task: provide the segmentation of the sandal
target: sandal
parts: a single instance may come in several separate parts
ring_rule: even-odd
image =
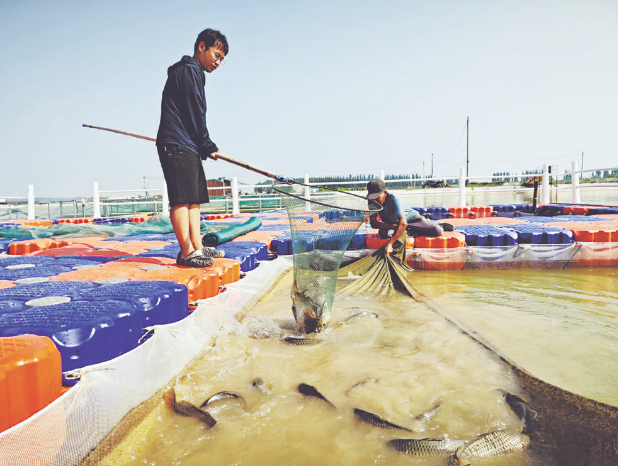
[[[221,258],[225,257],[225,252],[222,250],[218,250],[214,248],[208,247],[204,247],[202,250],[203,255],[207,257],[217,258]]]
[[[176,263],[180,266],[191,267],[206,267],[210,266],[214,264],[214,259],[211,257],[207,257],[203,255],[202,250],[196,250],[183,258],[181,258],[181,252],[177,257]]]

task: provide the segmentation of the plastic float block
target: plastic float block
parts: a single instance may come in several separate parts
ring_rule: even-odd
[[[486,219],[480,220],[470,218],[466,217],[467,218],[453,218],[445,219],[443,223],[448,223],[454,226],[455,227],[469,225],[477,225],[484,224],[486,223]]]
[[[220,271],[221,275],[221,285],[226,285],[240,280],[240,263],[232,259],[222,258],[216,258],[213,265],[208,268],[211,269]]]
[[[568,215],[588,215],[589,210],[591,209],[600,207],[598,206],[592,206],[572,205],[568,205],[563,207],[563,214]]]
[[[45,227],[49,227],[53,225],[55,223],[51,220],[42,220],[38,221],[34,220],[27,220],[23,222],[24,227],[25,226]]]
[[[29,256],[15,256],[10,255],[6,256],[0,256],[0,267],[5,267],[15,265],[29,264],[38,265],[47,264],[47,265],[55,263],[55,259],[50,257]]]
[[[53,297],[67,297],[71,299],[79,299],[79,291],[92,288],[98,286],[90,282],[82,282],[76,281],[72,282],[46,281],[46,282],[27,284],[21,284],[10,288],[0,289],[0,301],[11,300],[22,302],[27,302],[35,299]]]
[[[366,245],[367,249],[372,249],[376,250],[385,247],[389,240],[380,238],[378,234],[370,234],[366,236]],[[411,237],[406,237],[406,248],[409,249],[414,247],[415,243],[415,238]]]
[[[524,225],[519,224],[515,225],[510,225],[507,227],[517,233],[518,237],[518,242],[521,244],[568,244],[573,242],[573,234],[571,231],[555,227],[550,227],[537,224],[532,224]]]
[[[364,249],[366,246],[366,233],[364,232],[359,232],[354,235],[351,240],[348,247],[349,250],[355,250]]]
[[[552,204],[545,205],[541,205],[538,211],[539,216],[544,216],[551,217],[565,214],[564,209],[568,205]]]
[[[0,289],[10,288],[16,285],[15,284],[15,283],[11,281],[5,280],[0,280]]]
[[[466,243],[469,246],[507,246],[516,245],[518,242],[518,235],[514,231],[489,225],[472,225],[470,226],[461,226],[456,228],[457,231],[464,234]]]
[[[167,324],[179,321],[188,316],[188,290],[186,285],[171,281],[131,281],[127,282],[105,285],[80,292],[83,300],[113,299],[118,300],[125,300],[133,303],[139,311],[140,327],[145,328],[149,326]]]
[[[64,267],[68,267],[72,269],[86,267],[97,267],[102,263],[99,261],[80,257],[68,256],[59,256],[61,257],[51,258],[54,264],[60,265]],[[38,258],[40,257],[34,256]],[[44,257],[39,258],[45,258]]]
[[[106,236],[94,236],[92,237],[85,237],[67,238],[65,241],[70,245],[87,245],[93,247],[97,246],[103,240],[109,238]]]
[[[291,237],[291,233],[288,232],[278,236],[278,237],[270,242],[269,248],[272,252],[276,252],[280,255],[293,255],[293,247]]]
[[[185,285],[188,290],[188,301],[193,302],[202,299],[210,298],[218,294],[221,280],[219,271],[208,268],[199,268],[179,267],[174,265],[170,265],[164,268],[148,270],[144,270],[136,273],[131,277],[131,281],[173,281]]]
[[[253,270],[257,267],[256,259],[257,247],[255,251],[245,247],[237,246],[233,246],[233,243],[226,243],[223,245],[217,246],[216,250],[221,250],[225,252],[225,257],[239,262],[241,271],[246,272]]]
[[[126,301],[113,300],[97,301],[74,301],[52,305],[31,307],[24,311],[0,316],[0,336],[13,336],[30,333],[51,338],[60,352],[62,359],[62,371],[67,371],[112,359],[137,347],[139,339],[142,335],[136,306]]]
[[[340,221],[364,221],[364,214],[363,212],[344,210],[330,210],[323,213],[323,217],[325,221],[330,223]]]
[[[416,237],[414,247],[417,248],[447,249],[464,247],[465,243],[465,237],[462,233],[456,232],[444,232],[440,237]]]
[[[618,215],[618,207],[595,207],[590,209],[587,213],[587,215],[602,215],[611,214]]]
[[[559,225],[573,234],[575,241],[580,242],[609,243],[618,242],[618,223],[604,223],[600,222],[596,223],[588,222],[570,222]]]
[[[74,224],[78,224],[93,223],[94,218],[67,218],[63,219],[57,219],[57,224],[66,223]]]
[[[102,245],[108,242],[128,242],[141,241],[150,242],[150,241],[167,243],[160,247],[176,241],[175,235],[173,233],[169,234],[163,234],[153,233],[151,234],[140,234],[123,236],[119,236],[103,239],[101,241]]]
[[[232,242],[243,241],[253,241],[265,243],[270,245],[273,240],[278,237],[287,233],[288,235],[291,233],[282,230],[264,231],[258,230],[247,233],[232,240]]]
[[[470,206],[466,207],[450,207],[448,212],[456,218],[475,218],[492,217],[492,208],[489,206]]]
[[[240,247],[248,249],[256,253],[256,259],[260,261],[264,261],[268,260],[268,244],[264,242],[248,241],[234,241],[225,244],[235,245],[239,245]],[[219,250],[219,247],[215,248]]]
[[[10,244],[14,241],[8,240],[6,241],[0,241],[0,254],[7,252],[8,252]]]
[[[508,205],[490,205],[488,206],[492,208],[492,213],[495,212],[499,214],[513,213],[516,212],[516,205],[510,204]]]
[[[40,251],[36,251],[35,255],[38,257],[46,257],[71,256],[79,256],[83,255],[86,251],[95,249],[93,247],[85,245],[75,245],[71,246],[67,245],[59,248],[49,249],[45,249]]]
[[[507,225],[526,224],[530,224],[525,220],[530,217],[521,217],[522,219],[517,219],[509,217],[486,217],[479,221],[475,224],[499,225]]]
[[[12,255],[21,255],[33,253],[33,252],[64,247],[68,245],[68,242],[64,240],[56,240],[48,238],[41,238],[37,239],[14,242],[9,245],[9,253]]]
[[[26,264],[14,265],[2,268],[0,266],[0,280],[9,280],[13,281],[27,278],[38,277],[51,277],[65,272],[72,271],[71,267],[67,267],[54,264],[45,263],[40,265]]]
[[[69,271],[71,272],[62,273],[50,278],[50,281],[57,282],[76,281],[97,282],[102,280],[117,279],[123,279],[127,280],[142,269],[139,264],[117,264],[113,262],[102,264],[96,267]]]
[[[35,335],[26,334],[12,337],[0,338],[0,404],[0,432],[5,430],[25,420],[52,402],[62,394],[61,361],[61,356],[53,342],[48,338]]]
[[[430,214],[432,220],[437,220],[449,217],[449,209],[442,207],[426,207],[419,210],[420,215]]]
[[[144,217],[132,217],[131,219],[130,217],[130,222],[133,223],[142,223],[146,221],[147,219]]]

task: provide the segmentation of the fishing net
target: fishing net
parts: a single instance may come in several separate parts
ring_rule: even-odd
[[[371,213],[381,210],[381,206],[370,203],[363,196],[324,188],[310,197],[306,189],[296,184],[291,186],[280,186],[272,187],[281,195],[289,217],[293,249],[294,281],[291,293],[293,304],[292,308],[298,331],[302,333],[320,332],[328,325],[335,293],[337,277],[343,256],[349,244],[361,224],[365,222]]]
[[[350,296],[362,291],[380,295],[387,295],[396,290],[405,293],[418,301],[420,294],[407,279],[407,274],[412,271],[406,264],[406,235],[405,231],[394,243],[392,253],[387,255],[384,248],[379,249],[373,253],[341,269],[338,275],[360,277],[339,291],[342,296]]]

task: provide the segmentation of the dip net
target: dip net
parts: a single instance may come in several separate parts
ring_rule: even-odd
[[[273,186],[274,190],[280,193],[289,217],[293,249],[294,279],[291,295],[293,304],[292,308],[298,331],[302,333],[320,332],[329,324],[336,287],[337,277],[343,256],[351,240],[371,213],[381,210],[381,206],[368,203],[365,197],[351,193],[320,188],[321,192],[310,195],[308,188],[297,184],[289,186]]]

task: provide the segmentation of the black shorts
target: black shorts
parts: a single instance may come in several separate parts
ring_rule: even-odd
[[[189,204],[201,204],[209,202],[209,197],[204,169],[200,158],[193,152],[183,147],[172,144],[157,146],[160,161],[166,182],[170,206]]]

